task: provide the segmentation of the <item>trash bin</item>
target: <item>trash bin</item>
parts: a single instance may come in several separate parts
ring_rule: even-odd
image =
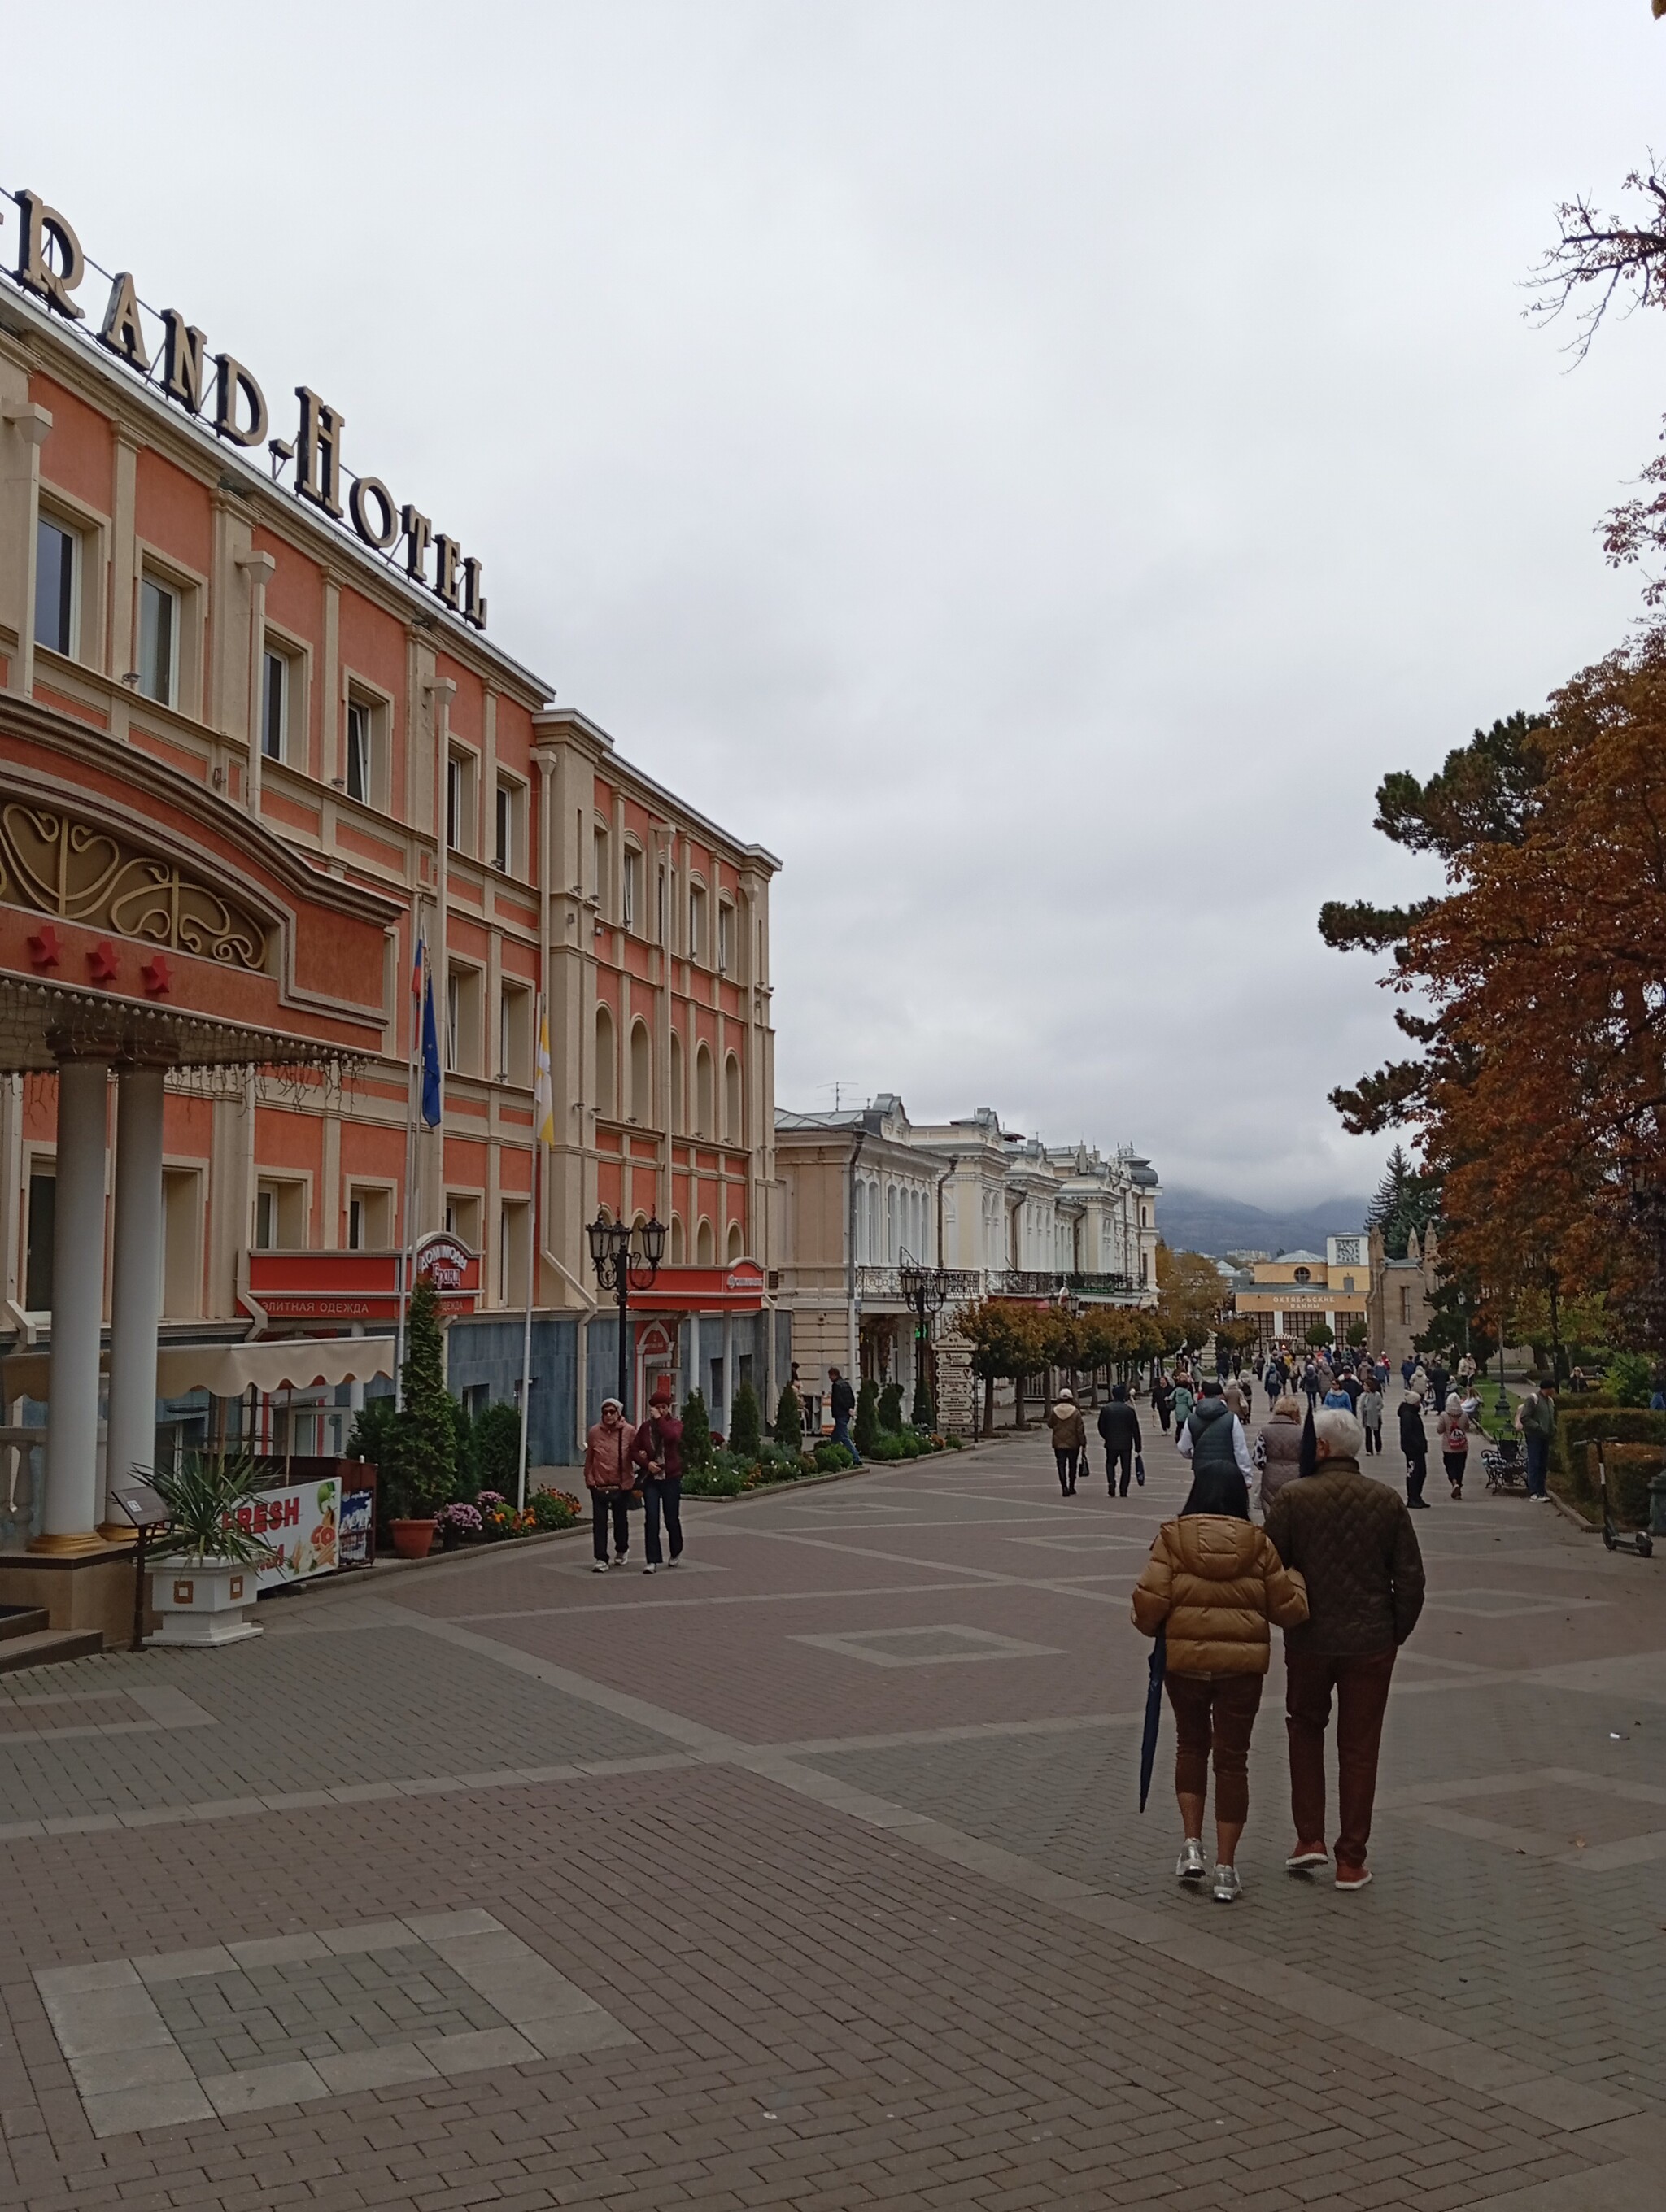
[[[1666,1537],[1666,1467],[1653,1478],[1650,1485],[1651,1510],[1650,1516],[1650,1531],[1652,1535]]]

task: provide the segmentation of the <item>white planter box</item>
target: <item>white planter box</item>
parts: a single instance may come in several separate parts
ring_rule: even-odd
[[[163,1620],[149,1641],[160,1645],[220,1645],[260,1634],[262,1629],[247,1618],[258,1597],[257,1566],[176,1558],[157,1563],[152,1575],[152,1604]]]

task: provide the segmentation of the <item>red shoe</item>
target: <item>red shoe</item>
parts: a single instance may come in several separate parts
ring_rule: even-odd
[[[1335,1869],[1335,1886],[1338,1890],[1353,1892],[1362,1889],[1372,1881],[1372,1873],[1367,1867],[1351,1865],[1339,1860]]]
[[[1304,1871],[1329,1864],[1329,1855],[1322,1840],[1310,1843],[1299,1842],[1285,1863],[1287,1869],[1292,1871]]]

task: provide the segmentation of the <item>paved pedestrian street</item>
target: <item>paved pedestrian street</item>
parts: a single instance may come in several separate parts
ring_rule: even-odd
[[[763,1498],[688,1504],[689,1556],[676,1573],[591,1575],[587,1540],[473,1552],[271,1601],[262,1638],[220,1650],[116,1655],[0,1680],[1,2203],[36,2208],[499,2207],[920,2209],[1167,2206],[1177,2212],[1658,2212],[1666,2197],[1666,1562],[1609,1557],[1551,1508],[1477,1494],[1419,1516],[1432,1591],[1390,1705],[1368,1891],[1291,1876],[1278,1658],[1256,1732],[1243,1899],[1229,1909],[1177,1886],[1169,1720],[1149,1810],[1135,1809],[1146,1646],[1128,1623],[1129,1587],[1186,1478],[1168,1444],[1149,1449],[1147,1489],[1112,1501],[1099,1475],[1061,1499],[1044,1433]]]

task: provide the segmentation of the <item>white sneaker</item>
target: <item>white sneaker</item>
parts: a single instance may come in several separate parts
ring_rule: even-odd
[[[608,1562],[605,1559],[594,1561],[592,1571],[599,1574],[606,1573],[609,1570]]]
[[[679,1558],[674,1557],[665,1562],[669,1569],[676,1569],[681,1563]]]
[[[1215,1901],[1228,1903],[1235,1901],[1242,1893],[1242,1883],[1235,1868],[1219,1863],[1215,1869],[1212,1893]]]
[[[1201,1881],[1207,1873],[1207,1863],[1201,1841],[1198,1838],[1186,1838],[1177,1863],[1176,1871],[1177,1878],[1183,1881]]]
[[[641,1571],[644,1575],[654,1575],[657,1571],[657,1563],[649,1562],[645,1564]]]

